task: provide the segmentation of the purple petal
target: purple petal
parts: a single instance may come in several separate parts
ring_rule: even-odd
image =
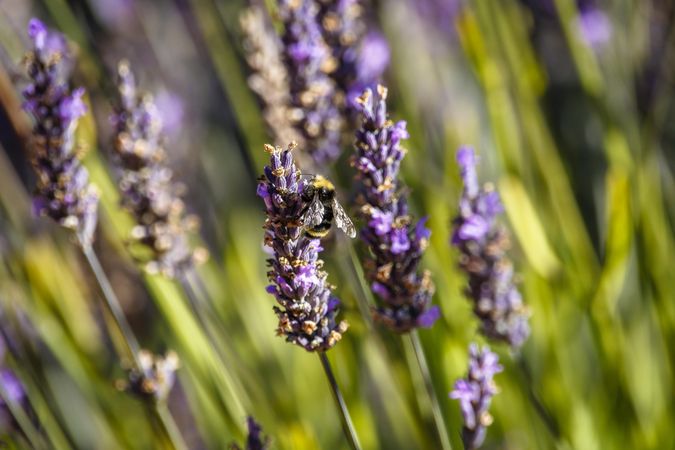
[[[397,255],[407,251],[410,247],[410,242],[405,228],[397,228],[392,231],[391,236],[391,245],[390,249],[393,254]]]
[[[440,309],[438,306],[434,305],[426,311],[420,315],[417,319],[417,325],[421,327],[428,328],[432,327],[435,322],[440,318]]]
[[[484,218],[479,215],[475,215],[470,217],[459,227],[457,235],[461,240],[474,240],[479,241],[483,239],[489,230],[489,224]]]
[[[31,18],[28,24],[28,36],[33,42],[36,49],[40,50],[44,48],[45,40],[48,32],[47,28],[43,22],[36,18]]]

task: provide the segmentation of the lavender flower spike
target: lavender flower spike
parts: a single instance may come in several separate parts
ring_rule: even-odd
[[[318,19],[323,37],[329,47],[336,62],[334,70],[330,74],[338,88],[341,96],[336,96],[336,103],[341,111],[346,109],[350,113],[354,106],[354,100],[362,93],[364,89],[373,87],[389,64],[390,56],[390,50],[385,37],[366,22],[363,2],[359,0],[317,0],[319,7]]]
[[[333,101],[336,90],[335,84],[328,74],[336,68],[336,62],[322,36],[317,19],[318,9],[315,0],[279,0],[279,13],[285,28],[282,38],[283,48],[283,56],[290,82],[291,116],[295,126],[305,139],[305,149],[310,155],[316,165],[321,166],[329,163],[339,156],[341,132],[343,121]]]
[[[287,341],[303,347],[308,351],[325,351],[333,347],[341,338],[348,326],[344,321],[336,322],[339,300],[332,295],[330,285],[326,282],[327,274],[321,270],[323,263],[318,254],[322,251],[320,239],[310,237],[305,234],[300,218],[305,206],[301,194],[309,181],[301,178],[301,174],[295,165],[292,152],[296,145],[292,144],[286,149],[266,145],[265,149],[271,156],[271,160],[258,184],[257,193],[264,201],[267,218],[264,225],[265,233],[265,245],[271,249],[273,256],[267,261],[270,268],[268,274],[269,284],[267,291],[275,296],[278,304],[274,309],[279,319],[277,334],[286,337]]]
[[[419,273],[418,267],[431,232],[425,227],[426,217],[413,224],[408,211],[407,195],[401,193],[398,179],[400,164],[406,152],[401,146],[401,140],[408,137],[405,121],[394,123],[387,119],[386,103],[387,89],[378,85],[378,97],[374,98],[370,90],[366,90],[358,100],[357,109],[361,115],[361,127],[356,133],[355,154],[351,162],[357,171],[356,179],[361,183],[360,195],[357,200],[361,206],[361,215],[366,225],[361,231],[361,238],[368,245],[373,256],[365,263],[366,275],[371,284],[371,289],[380,301],[380,305],[374,312],[375,319],[401,334],[418,327],[431,327],[440,315],[439,307],[430,305],[434,287],[428,271]]]
[[[247,419],[248,435],[244,449],[245,450],[268,450],[270,443],[270,439],[262,434],[262,428],[250,415]],[[229,450],[243,450],[240,446],[236,444],[232,444]]]
[[[31,161],[37,176],[37,182],[34,204],[36,213],[50,217],[61,225],[75,231],[81,244],[88,245],[92,242],[97,220],[98,193],[89,182],[88,171],[80,164],[82,153],[73,140],[79,118],[85,114],[86,108],[82,99],[85,91],[81,88],[72,90],[69,84],[73,61],[64,36],[49,29],[38,19],[31,19],[28,25],[28,34],[33,44],[33,49],[27,56],[27,72],[30,82],[23,90],[24,108],[34,119],[31,144],[32,148]]]
[[[119,170],[119,186],[122,193],[122,205],[135,216],[137,224],[132,231],[132,237],[151,252],[146,268],[149,273],[161,273],[168,277],[179,276],[194,265],[206,259],[207,255],[205,249],[193,249],[189,242],[189,232],[198,227],[197,218],[185,213],[185,206],[180,194],[183,188],[173,180],[173,173],[165,164],[166,156],[163,145],[163,127],[159,112],[150,95],[137,91],[135,80],[126,62],[121,62],[118,69],[118,84],[119,102],[112,118],[115,128],[115,139],[114,143],[115,161]]]
[[[497,224],[496,217],[504,210],[498,195],[489,185],[480,189],[476,169],[477,160],[473,149],[464,146],[457,152],[457,159],[464,184],[464,188],[459,207],[459,215],[454,221],[454,231],[451,243],[461,251],[460,266],[470,276],[466,294],[474,303],[474,312],[481,321],[481,331],[489,338],[503,341],[515,348],[520,347],[529,335],[528,312],[513,281],[513,267],[506,255],[509,245],[508,236],[505,229]]]
[[[502,371],[502,366],[498,364],[498,356],[486,346],[481,350],[474,342],[469,348],[469,370],[466,378],[457,380],[453,390],[450,394],[450,398],[459,400],[464,422],[462,433],[462,438],[465,450],[471,450],[479,448],[485,439],[487,428],[493,420],[488,411],[492,397],[498,392],[493,380],[494,375]]]

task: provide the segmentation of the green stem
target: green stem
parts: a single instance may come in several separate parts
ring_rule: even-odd
[[[430,401],[434,420],[441,444],[442,450],[453,450],[448,435],[448,431],[445,424],[442,413],[431,377],[423,347],[422,347],[417,330],[412,330],[409,335],[419,368],[423,378],[426,391]]]
[[[188,448],[176,423],[167,406],[164,403],[155,405],[155,413],[158,424],[165,435],[168,442],[177,450],[187,450]]]
[[[96,254],[90,245],[81,242],[82,251],[94,274],[104,298],[106,306],[123,338],[129,358],[135,368],[140,370],[141,366],[138,356],[140,347],[136,338],[132,331],[130,326],[125,317],[122,308],[116,295],[102,267]]]
[[[524,378],[524,383],[528,399],[541,419],[552,438],[557,441],[560,441],[561,437],[560,427],[555,419],[545,407],[533,389],[534,384],[533,381],[531,371],[522,355],[516,355],[514,359]]]
[[[82,251],[93,272],[105,299],[105,304],[113,319],[122,337],[134,369],[141,371],[142,367],[139,357],[140,346],[130,326],[125,317],[120,303],[106,275],[94,250],[90,245],[80,241]],[[176,450],[186,450],[187,447],[172,417],[164,405],[157,404],[152,408],[153,414],[166,437],[169,444]]]
[[[330,363],[324,351],[318,354],[330,385],[333,396],[339,411],[343,430],[352,450],[361,450],[361,447],[349,413],[346,405],[338,385],[331,368]]]

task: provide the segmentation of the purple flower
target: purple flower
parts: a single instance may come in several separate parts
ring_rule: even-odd
[[[370,31],[363,37],[358,57],[357,70],[357,79],[360,83],[369,85],[378,81],[388,66],[390,61],[390,49],[387,41],[383,34],[377,31]]]
[[[266,290],[275,296],[278,304],[274,309],[279,321],[277,334],[286,337],[287,341],[303,347],[308,351],[326,351],[338,342],[348,327],[345,321],[336,322],[338,300],[332,295],[326,272],[322,271],[323,261],[318,258],[322,249],[319,239],[305,235],[300,218],[306,206],[301,194],[308,184],[308,179],[302,179],[293,159],[292,150],[296,146],[292,145],[285,149],[266,145],[265,149],[270,155],[271,160],[258,184],[257,193],[263,199],[267,216],[265,224],[265,245],[273,250],[273,256],[267,260],[269,268],[268,277],[271,284]]]
[[[86,107],[82,99],[85,91],[81,88],[71,90],[69,79],[71,74],[72,60],[64,36],[50,30],[38,19],[31,19],[28,26],[28,34],[33,43],[33,48],[26,58],[28,62],[27,73],[31,81],[23,90],[24,108],[34,119],[32,134],[32,164],[37,176],[37,183],[33,207],[37,214],[49,216],[61,225],[75,231],[82,245],[88,245],[92,242],[97,220],[98,196],[95,189],[88,181],[88,172],[80,163],[81,154],[74,141],[74,134],[78,121],[86,112]]]
[[[486,346],[481,350],[476,344],[472,343],[469,348],[469,367],[467,377],[456,381],[454,388],[449,397],[459,401],[464,423],[462,431],[462,439],[466,450],[472,450],[480,447],[484,441],[487,429],[493,420],[488,410],[493,396],[498,392],[493,380],[495,374],[504,370],[498,362],[498,356]]]
[[[393,123],[387,119],[386,102],[387,89],[379,85],[377,99],[368,89],[358,98],[357,109],[361,116],[361,127],[356,133],[355,153],[352,159],[352,166],[357,170],[356,178],[360,185],[359,199],[362,219],[366,225],[361,231],[361,238],[369,246],[371,257],[363,264],[373,292],[379,301],[374,313],[374,318],[401,334],[418,327],[430,327],[440,317],[440,310],[430,305],[434,287],[428,271],[420,273],[418,267],[431,232],[425,227],[426,218],[414,224],[408,212],[407,198],[401,192],[398,178],[400,163],[406,152],[401,146],[401,140],[408,137],[404,122]]]
[[[596,50],[600,50],[611,40],[613,31],[611,21],[603,11],[592,6],[588,6],[580,12],[576,22],[576,25],[581,36],[592,49]]]
[[[458,216],[454,220],[454,228],[451,243],[461,251],[460,266],[469,276],[469,280],[466,294],[474,303],[474,312],[481,321],[481,331],[489,338],[503,341],[514,347],[520,347],[529,335],[528,314],[521,297],[514,284],[512,265],[506,254],[509,247],[508,237],[505,229],[497,224],[496,217],[504,210],[496,192],[486,188],[479,187],[476,169],[477,159],[473,150],[468,147],[461,147],[456,155],[464,185]]]
[[[458,0],[412,0],[412,3],[418,14],[426,26],[433,27],[447,38],[454,38],[455,34],[455,23],[457,16],[461,13],[462,7],[462,2]]]
[[[336,62],[322,35],[317,17],[319,11],[315,0],[279,0],[279,13],[285,28],[282,38],[283,47],[282,54],[289,81],[290,103],[290,115],[293,119],[294,125],[303,138],[306,150],[316,165],[322,166],[331,162],[339,155],[343,120],[334,102],[336,84],[328,74],[336,68]]]
[[[3,394],[0,398],[0,433],[6,433],[15,430],[20,430],[19,425],[13,415],[9,405],[4,401],[7,399],[14,404],[28,411],[29,407],[25,390],[23,384],[12,370],[7,368],[0,368],[0,388]]]
[[[265,450],[269,448],[270,443],[270,439],[262,434],[262,428],[250,415],[247,419],[248,434],[245,446],[243,450]],[[241,447],[236,444],[230,444],[230,450],[242,450]]]
[[[196,217],[185,214],[185,205],[179,194],[184,190],[173,179],[173,173],[165,164],[166,155],[163,145],[163,125],[159,111],[150,95],[137,91],[134,76],[124,61],[118,67],[118,104],[112,119],[115,129],[114,154],[119,173],[119,185],[122,195],[122,204],[136,218],[136,225],[132,231],[132,237],[140,244],[151,250],[152,256],[145,266],[149,272],[159,272],[168,277],[180,276],[195,264],[204,260],[206,256],[205,250],[192,248],[189,242],[189,233],[197,227]]]

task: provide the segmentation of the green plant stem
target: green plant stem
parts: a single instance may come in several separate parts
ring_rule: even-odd
[[[116,295],[106,275],[94,250],[90,245],[80,241],[82,251],[94,274],[105,300],[105,304],[113,319],[123,339],[125,346],[130,358],[133,368],[140,371],[142,367],[139,357],[140,346],[131,328],[124,315],[122,308]],[[186,450],[187,447],[172,417],[167,410],[165,405],[157,404],[152,408],[153,414],[171,446],[177,450]]]
[[[188,448],[177,425],[166,404],[161,403],[156,405],[155,404],[155,409],[158,425],[162,428],[162,432],[165,434],[168,441],[176,450],[187,450]]]
[[[318,354],[330,385],[333,396],[339,411],[343,430],[352,450],[361,450],[361,447],[349,413],[343,397],[333,373],[328,359],[325,352],[319,352]]]
[[[126,319],[118,299],[102,267],[96,254],[91,246],[87,244],[81,243],[82,252],[87,260],[102,292],[105,301],[105,305],[112,317],[123,339],[130,361],[135,369],[140,369],[141,365],[138,356],[140,348],[139,344]]]
[[[525,380],[525,383],[528,399],[532,405],[554,440],[559,441],[561,437],[560,427],[556,420],[546,408],[535,393],[533,388],[534,384],[531,371],[522,355],[519,354],[514,357],[515,361]]]
[[[232,354],[232,350],[228,348],[228,355],[226,355],[222,347],[233,340],[226,335],[224,337],[224,343],[217,339],[216,335],[213,330],[216,328],[223,334],[226,329],[225,325],[219,319],[218,313],[208,298],[208,293],[205,287],[193,269],[179,279],[179,280],[197,320],[203,329],[206,337],[214,349],[216,354],[223,364],[227,367],[235,365],[240,365],[240,361],[235,360],[235,355]]]
[[[408,333],[425,386],[426,392],[429,398],[434,420],[441,444],[442,450],[453,450],[448,435],[448,431],[445,425],[442,413],[431,377],[423,347],[422,347],[417,330],[413,330]]]

